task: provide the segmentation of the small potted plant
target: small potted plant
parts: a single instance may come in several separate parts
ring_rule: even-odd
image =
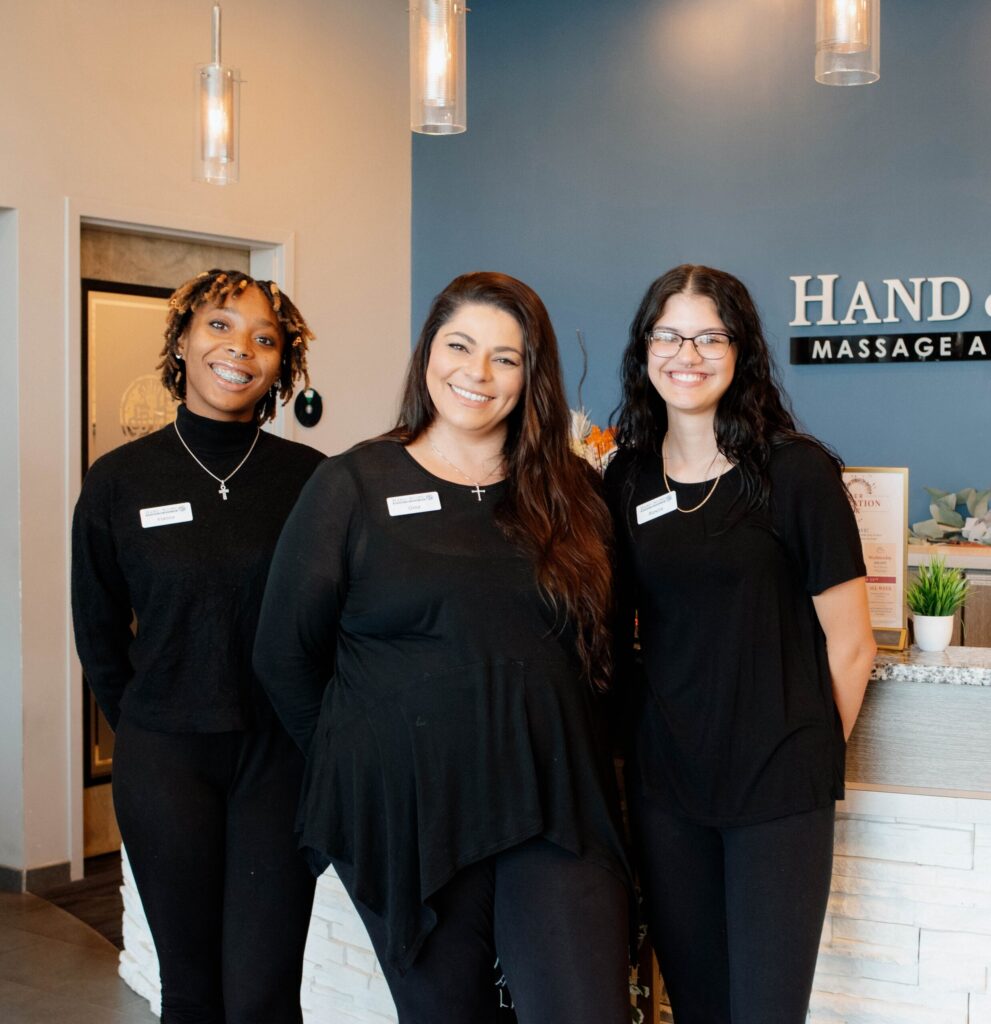
[[[906,601],[913,614],[913,622],[916,645],[923,651],[944,651],[951,639],[955,612],[962,606],[968,595],[969,586],[963,572],[959,569],[946,566],[944,558],[937,556],[932,558],[928,564],[921,567],[917,578],[907,589]]]

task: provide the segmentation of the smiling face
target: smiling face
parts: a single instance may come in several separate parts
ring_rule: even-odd
[[[676,355],[660,358],[647,351],[647,372],[653,386],[666,404],[669,416],[678,414],[703,415],[713,420],[719,401],[732,383],[737,357],[736,346],[732,344],[725,356],[718,360],[705,359],[698,354],[690,341],[684,341]],[[651,329],[665,328],[686,337],[693,337],[706,331],[730,333],[721,319],[715,304],[710,297],[681,292],[670,296]]]
[[[520,400],[524,386],[524,340],[520,325],[513,316],[496,306],[478,303],[466,303],[458,308],[450,319],[441,325],[432,341],[425,377],[427,389],[436,411],[435,424],[446,430],[463,431],[479,437],[506,430],[506,419]]]
[[[186,376],[185,401],[190,411],[208,418],[220,420],[249,421],[254,418],[256,405],[279,377],[284,340],[283,331],[267,298],[257,286],[249,286],[219,306],[207,301],[194,310],[187,329],[179,340],[178,349],[183,358]]]

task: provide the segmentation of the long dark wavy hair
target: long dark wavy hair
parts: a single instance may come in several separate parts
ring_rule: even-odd
[[[519,400],[507,419],[507,433],[503,453],[508,468],[506,493],[495,513],[503,533],[530,553],[536,562],[537,582],[546,596],[576,626],[577,650],[587,677],[599,689],[606,687],[611,671],[610,613],[612,580],[609,515],[587,464],[570,449],[570,413],[564,389],[555,333],[543,302],[529,286],[511,276],[493,272],[476,272],[456,277],[433,301],[410,361],[397,424],[387,437],[408,445],[429,428],[437,413],[426,385],[426,372],[434,337],[462,306],[475,303],[495,307],[511,315],[520,326],[524,344],[524,388]]]
[[[812,436],[800,431],[780,386],[758,311],[744,283],[729,273],[701,265],[683,264],[666,272],[648,287],[632,323],[621,367],[623,398],[615,414],[618,446],[660,458],[662,443],[668,427],[666,406],[650,380],[647,371],[647,338],[671,297],[680,293],[711,298],[737,349],[732,383],[720,399],[715,416],[715,434],[719,451],[740,469],[744,511],[754,510],[766,505],[770,494],[769,462],[772,448],[797,439],[823,449],[840,474],[843,465],[835,453]]]
[[[184,401],[186,396],[186,379],[184,363],[179,354],[179,342],[187,329],[197,308],[207,302],[222,306],[233,300],[251,285],[257,287],[270,303],[284,336],[279,375],[272,387],[255,405],[254,420],[259,424],[275,417],[279,397],[284,405],[292,395],[295,384],[300,380],[308,387],[307,348],[314,336],[297,308],[287,295],[281,292],[276,282],[256,279],[240,271],[214,268],[203,272],[179,286],[170,297],[164,335],[165,342],[158,367],[163,385],[176,400]]]

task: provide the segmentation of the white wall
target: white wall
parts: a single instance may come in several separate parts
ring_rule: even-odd
[[[11,504],[19,493],[19,531],[13,551],[2,536],[0,662],[3,668],[0,746],[5,752],[0,791],[21,790],[23,826],[16,798],[0,801],[0,863],[21,856],[12,866],[32,868],[68,860],[78,837],[78,695],[67,608],[67,522],[78,488],[78,381],[75,293],[80,215],[290,244],[290,292],[318,335],[311,359],[312,381],[324,396],[325,420],[304,438],[328,453],[388,426],[409,347],[410,145],[407,120],[406,5],[398,0],[279,0],[231,0],[224,9],[224,60],[242,71],[241,183],[224,189],[191,182],[193,66],[210,58],[210,4],[205,0],[90,0],[86,3],[43,1],[30,4],[3,3],[5,56],[0,65],[0,206],[16,211],[16,267],[0,275],[3,340],[16,331],[18,360],[4,360],[4,381],[18,385],[20,404],[1,403],[0,500]],[[22,565],[20,605],[6,603],[10,565]],[[21,677],[10,684],[7,666],[19,663]],[[23,762],[22,784],[9,766]],[[9,649],[20,626],[20,651]],[[22,734],[15,705],[23,702]],[[15,225],[3,219],[3,239]]]

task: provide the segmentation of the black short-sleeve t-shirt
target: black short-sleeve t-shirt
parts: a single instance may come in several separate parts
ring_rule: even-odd
[[[735,467],[723,475],[710,499],[695,512],[670,511],[638,525],[636,507],[666,492],[659,459],[621,451],[608,470],[605,486],[616,523],[621,604],[637,616],[645,679],[632,703],[633,784],[674,814],[699,823],[723,826],[755,822],[822,807],[842,796],[845,746],[840,718],[833,702],[824,636],[811,601],[814,595],[866,573],[855,519],[841,479],[825,452],[809,442],[795,441],[774,448],[770,462],[771,498],[766,510],[744,512],[741,475]],[[680,508],[695,508],[710,491],[713,481],[688,485],[671,481]]]

